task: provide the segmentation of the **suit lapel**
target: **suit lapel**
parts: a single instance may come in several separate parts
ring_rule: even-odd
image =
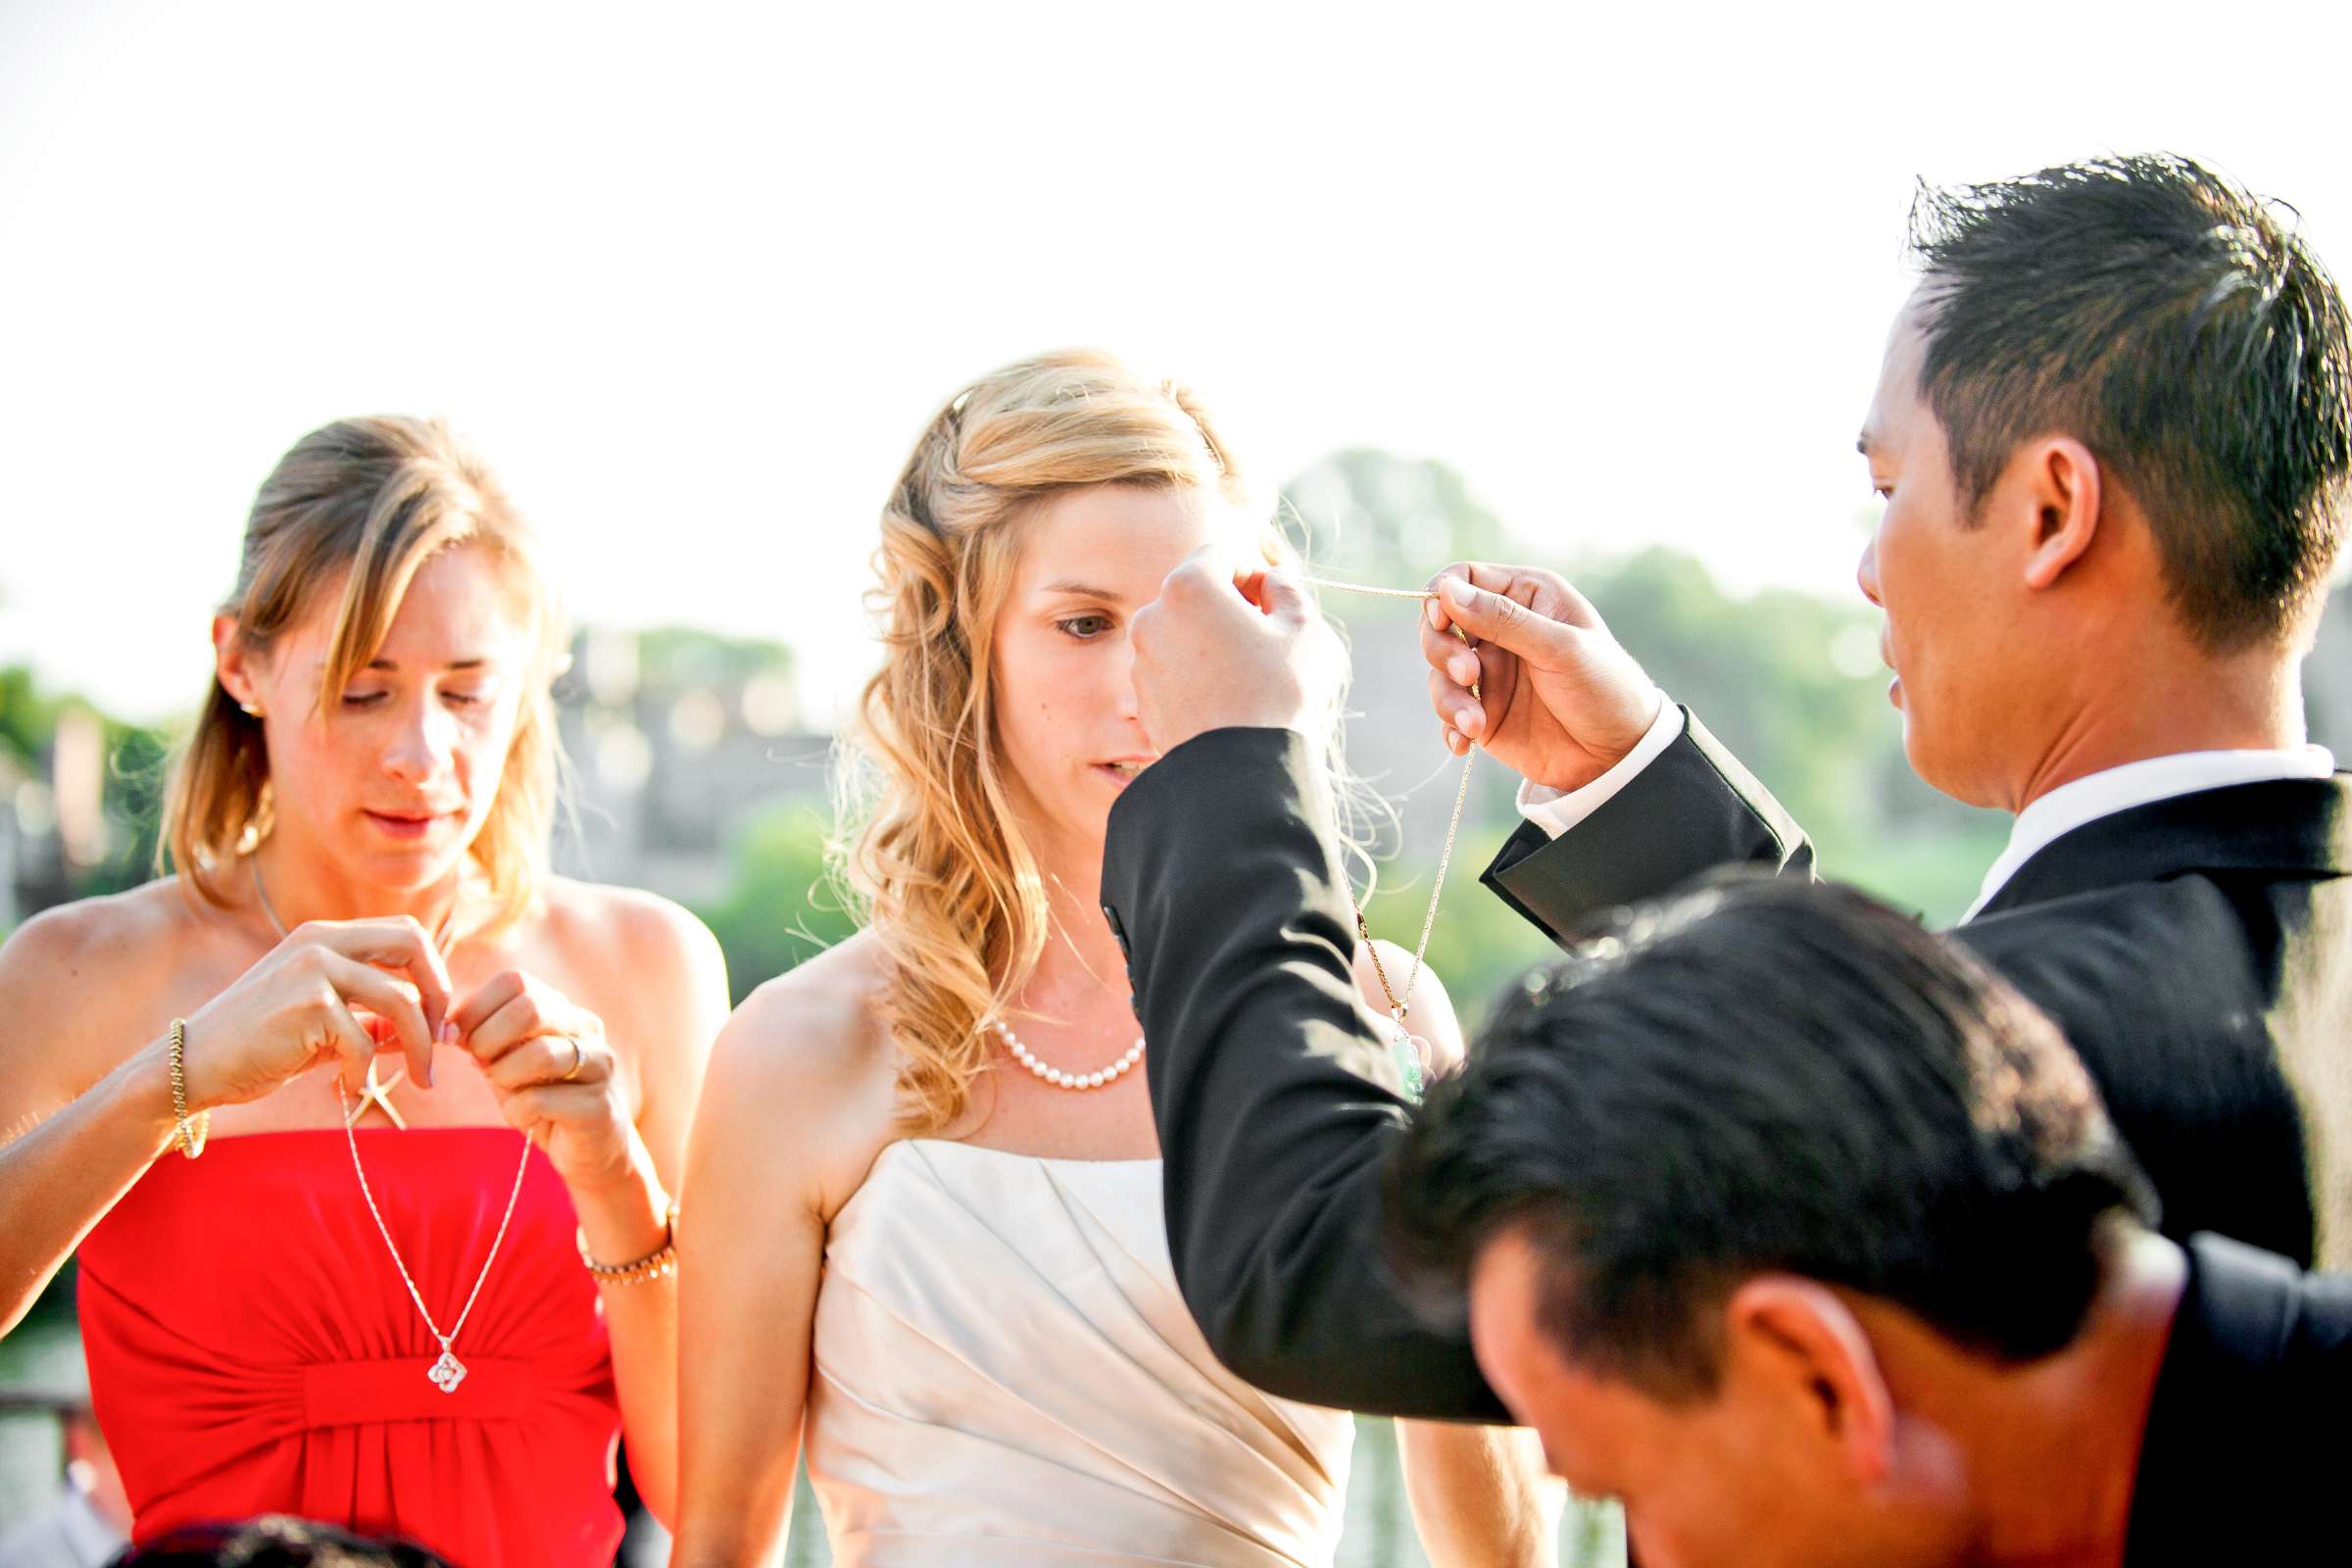
[[[2275,780],[2204,790],[2109,814],[2063,834],[2027,859],[1975,917],[1980,919],[2069,895],[2204,871],[2265,872],[2275,877],[2329,878],[2352,873],[2352,776],[2340,773],[2328,779]]]

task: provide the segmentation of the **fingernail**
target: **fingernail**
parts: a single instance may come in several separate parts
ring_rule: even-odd
[[[452,1020],[444,1020],[438,1036],[439,1044],[457,1045],[459,1038],[458,1028]]]
[[[1437,600],[1433,597],[1424,601],[1424,612],[1426,618],[1433,629],[1444,630],[1443,614]]]
[[[434,1074],[432,1058],[428,1055],[425,1062],[422,1076],[424,1088],[429,1091],[434,1085]]]
[[[1457,727],[1466,738],[1474,738],[1483,728],[1483,710],[1474,707],[1465,710],[1456,720]]]
[[[1448,671],[1458,683],[1467,686],[1478,677],[1478,664],[1474,657],[1458,656],[1448,662]]]

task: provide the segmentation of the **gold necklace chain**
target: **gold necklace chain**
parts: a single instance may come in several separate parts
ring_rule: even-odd
[[[248,863],[259,906],[274,931],[281,940],[291,934],[275,909],[269,896],[257,861],[249,858]],[[435,948],[446,954],[446,945],[457,914],[458,903],[455,901],[432,935],[431,940]]]
[[[335,1081],[339,1106],[343,1109],[347,1146],[363,1197],[413,1301],[441,1349],[441,1355],[427,1371],[428,1380],[444,1394],[454,1394],[467,1374],[467,1368],[454,1356],[453,1342],[466,1321],[501,1249],[518,1200],[532,1147],[526,1135],[510,1196],[491,1248],[460,1313],[447,1334],[442,1332],[425,1304],[375,1201],[361,1161],[349,1108],[349,1098],[338,1069]],[[270,901],[257,861],[249,861],[259,905],[281,939],[290,934]],[[431,940],[441,949],[455,918],[455,905]]]
[[[1390,1007],[1393,1030],[1391,1045],[1410,1099],[1419,1099],[1424,1083],[1423,1069],[1404,1022],[1410,1006],[1411,992],[1420,977],[1466,802],[1471,773],[1478,748],[1474,740],[1465,754],[1458,786],[1419,937],[1402,996],[1391,983],[1370,933],[1364,909],[1350,888],[1350,902],[1358,931]],[[1427,590],[1402,590],[1307,577],[1306,586],[1372,596],[1424,602],[1436,596]],[[1470,640],[1457,624],[1452,630],[1467,646]],[[1471,694],[1480,695],[1474,682]]]
[[[454,1325],[444,1334],[425,1305],[376,1204],[360,1159],[355,1136],[347,1120],[344,1130],[354,1168],[365,1200],[413,1301],[442,1350],[426,1377],[444,1394],[452,1394],[466,1375],[466,1367],[455,1357],[452,1343],[463,1328],[494,1263],[514,1211],[527,1168],[531,1146],[527,1136],[499,1228],[479,1273]],[[336,1085],[339,1103],[347,1102],[347,1094],[338,1074]]]

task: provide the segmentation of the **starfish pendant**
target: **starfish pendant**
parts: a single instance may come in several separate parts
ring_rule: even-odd
[[[381,1109],[397,1129],[406,1131],[405,1120],[389,1099],[390,1092],[405,1082],[406,1068],[397,1069],[390,1081],[379,1084],[376,1073],[376,1060],[371,1056],[368,1065],[366,1082],[357,1101],[346,1113],[346,1129],[352,1128],[365,1115],[371,1105]]]
[[[444,1394],[454,1394],[467,1374],[467,1369],[456,1358],[445,1341],[441,1356],[428,1371],[427,1378]]]
[[[1417,1102],[1422,1099],[1425,1085],[1421,1060],[1410,1034],[1403,1024],[1400,1014],[1393,1018],[1392,1048],[1403,1082],[1403,1093],[1408,1100]]]

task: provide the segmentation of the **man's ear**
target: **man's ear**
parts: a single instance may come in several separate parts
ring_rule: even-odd
[[[1893,1401],[1874,1348],[1860,1322],[1832,1290],[1799,1276],[1767,1273],[1748,1280],[1734,1292],[1724,1306],[1727,1376],[1744,1382],[1752,1392],[1784,1399],[1795,1423],[1837,1449],[1848,1475],[1858,1487],[1882,1483],[1892,1468],[1895,1422]]]
[[[2026,585],[2038,591],[2052,587],[2090,549],[2102,518],[2103,475],[2097,460],[2080,440],[2055,435],[2028,442],[2019,450],[2013,467],[2017,499],[2032,510],[2033,524],[2024,572]]]

